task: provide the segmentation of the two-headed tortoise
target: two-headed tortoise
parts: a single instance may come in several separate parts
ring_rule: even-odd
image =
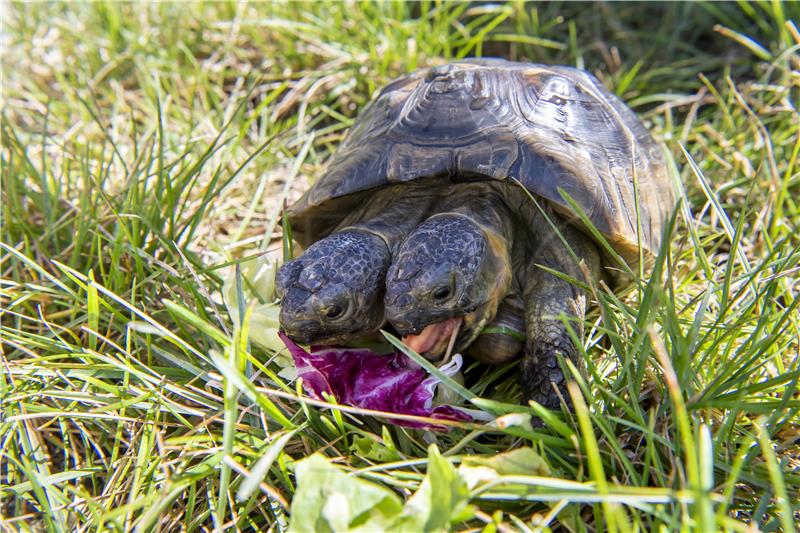
[[[489,323],[517,324],[525,336],[522,381],[525,396],[553,408],[559,402],[553,386],[563,387],[564,378],[557,362],[558,355],[574,359],[576,353],[563,316],[580,338],[586,305],[585,290],[550,272],[555,271],[578,281],[607,275],[613,267],[570,204],[574,204],[631,267],[658,250],[663,226],[674,205],[674,194],[661,148],[631,111],[591,75],[578,69],[494,60],[466,60],[413,73],[390,83],[362,113],[322,177],[288,212],[299,242],[312,245],[301,257],[282,266],[278,282],[282,302],[281,325],[292,338],[306,342],[343,339],[377,330],[387,319],[413,349],[433,359],[441,356],[454,333],[456,351],[471,345],[471,353],[488,362],[506,361],[522,346],[501,332],[478,336]]]

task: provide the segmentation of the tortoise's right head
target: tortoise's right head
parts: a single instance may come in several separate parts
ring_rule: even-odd
[[[508,292],[512,279],[509,243],[495,232],[485,228],[468,216],[452,213],[433,215],[409,235],[400,247],[387,275],[386,283],[385,310],[387,318],[409,347],[428,358],[435,360],[442,356],[455,329],[459,328],[454,349],[461,350],[476,338],[485,324],[493,318],[500,302]]]
[[[390,263],[390,252],[384,240],[377,236],[363,231],[345,230],[331,235],[315,243],[298,258],[284,264],[278,272],[276,281],[278,294],[281,299],[280,323],[283,331],[294,341],[306,344],[336,344],[347,340],[353,336],[375,331],[384,323],[383,300],[385,275]]]

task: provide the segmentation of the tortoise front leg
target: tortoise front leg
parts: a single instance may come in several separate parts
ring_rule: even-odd
[[[533,249],[533,254],[529,254],[523,286],[523,295],[526,317],[526,343],[522,363],[521,382],[524,401],[533,400],[550,409],[558,409],[560,402],[559,393],[571,407],[571,402],[566,389],[566,380],[558,361],[559,355],[574,362],[578,368],[583,368],[562,317],[564,315],[578,337],[582,338],[587,299],[583,290],[549,273],[536,265],[542,265],[578,280],[585,280],[583,271],[554,231],[550,230],[544,235],[538,234]],[[585,262],[588,271],[596,280],[600,275],[600,257],[594,244],[578,231],[563,224],[559,229],[565,240],[577,257]]]
[[[516,358],[524,348],[525,326],[525,319],[524,306],[522,300],[518,294],[512,293],[505,298],[499,305],[497,313],[492,321],[484,327],[483,332],[469,345],[467,352],[470,356],[484,363],[496,365],[503,364]]]

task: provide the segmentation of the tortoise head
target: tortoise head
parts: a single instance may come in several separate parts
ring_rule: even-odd
[[[443,355],[455,328],[460,328],[455,345],[456,351],[464,348],[479,334],[483,326],[494,317],[500,302],[509,290],[512,278],[509,244],[505,238],[465,215],[445,212],[431,217],[410,234],[401,246],[387,274],[385,304],[386,317],[409,347],[431,359],[437,359]]]
[[[277,275],[277,292],[282,301],[279,320],[282,328],[290,338],[301,343],[333,344],[344,341],[353,336],[377,330],[384,323],[383,300],[385,275],[390,263],[390,252],[385,241],[376,235],[362,231],[346,230],[331,235],[315,243],[298,258],[283,264]]]

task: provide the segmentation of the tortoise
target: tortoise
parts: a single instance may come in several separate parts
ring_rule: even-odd
[[[569,67],[540,65],[480,58],[419,70],[388,84],[362,113],[320,180],[289,208],[288,215],[300,243],[316,243],[304,255],[324,246],[328,258],[339,245],[345,217],[360,221],[360,229],[380,238],[341,265],[326,263],[326,270],[290,261],[279,274],[279,291],[284,297],[280,322],[289,334],[308,339],[301,330],[322,331],[307,316],[293,310],[307,306],[326,288],[367,311],[369,318],[355,310],[348,316],[345,337],[376,330],[386,317],[399,334],[428,358],[437,359],[446,347],[442,339],[458,330],[454,349],[466,349],[488,362],[502,362],[514,356],[520,342],[506,342],[502,334],[479,335],[494,319],[517,324],[525,335],[522,378],[524,396],[553,408],[559,402],[552,386],[563,387],[564,378],[557,363],[559,355],[574,359],[576,352],[561,315],[573,318],[579,337],[587,300],[582,288],[548,272],[551,268],[573,279],[617,277],[609,254],[599,247],[581,220],[585,218],[632,268],[660,248],[662,231],[675,199],[662,149],[630,109],[588,72]],[[322,287],[327,278],[346,290]]]

